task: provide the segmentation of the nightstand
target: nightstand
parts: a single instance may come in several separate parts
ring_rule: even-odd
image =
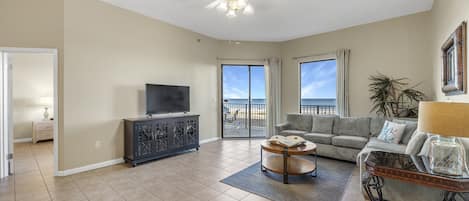
[[[34,121],[33,124],[33,134],[32,139],[33,143],[37,143],[39,141],[44,140],[48,140],[53,139],[54,127],[54,121],[52,120],[45,120],[41,121]]]

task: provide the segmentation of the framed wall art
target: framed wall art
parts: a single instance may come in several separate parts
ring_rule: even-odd
[[[467,34],[466,22],[463,22],[450,36],[443,45],[441,49],[442,53],[443,64],[442,75],[442,90],[447,96],[452,95],[456,95],[463,94],[467,93],[467,61],[466,32]]]

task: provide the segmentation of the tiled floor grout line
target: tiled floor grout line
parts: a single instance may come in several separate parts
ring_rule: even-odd
[[[40,165],[39,164],[36,153],[31,149],[33,149],[31,146],[30,151],[31,151],[33,156],[34,156],[34,161],[35,161],[41,175],[42,180],[45,186],[49,196],[49,200],[53,201],[51,194],[51,193],[48,186],[46,182],[46,180],[44,176],[43,171]]]
[[[87,201],[90,201],[91,200],[87,194],[82,191],[82,190],[76,182],[75,179],[72,178],[72,182],[75,186],[76,185],[77,190],[84,196]]]

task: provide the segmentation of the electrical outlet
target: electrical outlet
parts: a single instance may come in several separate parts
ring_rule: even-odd
[[[102,143],[101,141],[97,140],[95,143],[95,148],[99,149],[101,147]]]

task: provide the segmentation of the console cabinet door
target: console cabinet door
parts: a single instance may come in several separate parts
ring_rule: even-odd
[[[163,120],[161,121],[154,121],[153,125],[155,136],[153,142],[154,140],[154,146],[153,148],[155,153],[154,154],[158,155],[169,150],[169,146],[170,126],[170,122],[168,122]]]
[[[198,118],[196,117],[192,117],[190,118],[186,118],[185,124],[186,130],[185,129],[186,135],[185,134],[186,141],[186,145],[198,145],[199,141],[199,137],[198,132],[199,128],[198,127]]]
[[[172,141],[172,148],[175,149],[181,148],[185,146],[186,145],[185,140],[186,142],[185,135],[186,130],[185,123],[185,119],[183,118],[174,118],[172,124],[173,128]]]
[[[140,158],[150,157],[159,154],[168,150],[169,146],[169,139],[168,141],[170,130],[170,124],[165,121],[154,121],[150,122],[146,122],[136,123],[135,126],[136,139],[135,140],[136,144],[135,157]]]
[[[139,122],[134,125],[135,138],[134,140],[136,149],[134,149],[134,156],[136,159],[143,158],[151,156],[153,152],[152,148],[153,128],[151,123],[143,122]]]

